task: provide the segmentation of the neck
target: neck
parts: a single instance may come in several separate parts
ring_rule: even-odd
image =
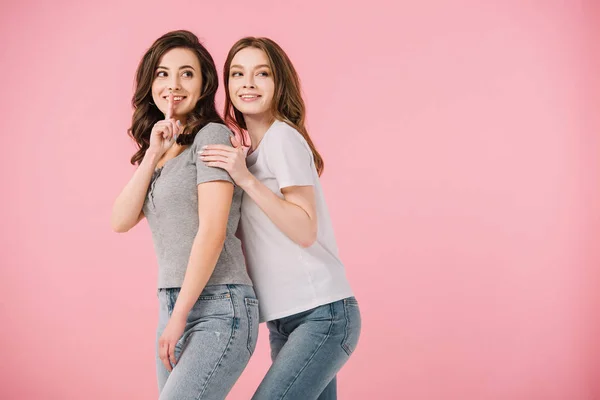
[[[251,149],[254,150],[257,148],[260,142],[263,138],[265,134],[275,120],[273,116],[264,114],[262,115],[244,115],[244,120],[246,125],[247,131],[250,137],[251,141]]]

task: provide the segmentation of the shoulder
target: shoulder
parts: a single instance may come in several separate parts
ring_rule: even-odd
[[[293,127],[282,121],[276,121],[270,129],[266,138],[269,147],[273,147],[278,149],[285,148],[308,148],[308,144],[302,135]]]
[[[194,139],[194,145],[219,144],[224,144],[231,145],[230,138],[233,134],[231,130],[226,126],[219,123],[215,123],[211,122],[206,125],[201,129],[197,133]]]

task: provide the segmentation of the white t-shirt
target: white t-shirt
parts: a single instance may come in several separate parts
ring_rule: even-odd
[[[259,300],[260,318],[261,322],[282,318],[348,297],[353,295],[340,259],[329,214],[310,148],[305,140],[298,131],[284,122],[276,121],[265,134],[257,149],[247,157],[247,164],[250,172],[272,191],[282,198],[281,189],[290,186],[314,186],[318,227],[317,239],[311,247],[303,248],[295,243],[279,230],[269,218],[247,194],[243,194],[240,233],[244,248],[249,273]]]

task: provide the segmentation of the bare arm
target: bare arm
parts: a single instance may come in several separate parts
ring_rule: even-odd
[[[186,320],[189,312],[197,300],[213,272],[222,249],[226,236],[227,223],[233,196],[233,184],[225,181],[214,181],[198,184],[198,212],[200,223],[198,231],[193,244],[183,283],[171,318],[182,320]]]
[[[171,94],[168,100],[168,110],[164,120],[159,121],[155,123],[150,133],[150,145],[142,161],[130,180],[115,201],[113,207],[111,218],[111,225],[113,230],[117,232],[126,232],[135,226],[144,216],[142,210],[148,187],[155,169],[162,156],[175,142],[181,126],[180,122],[171,118],[173,111],[173,95]]]
[[[244,190],[257,204],[261,209],[271,220],[286,236],[299,245],[303,247],[308,247],[312,245],[316,239],[317,235],[317,223],[315,195],[313,186],[293,186],[282,188],[283,199],[279,197],[252,175],[250,174],[248,178],[241,186]]]
[[[130,180],[121,192],[115,201],[112,209],[111,222],[112,229],[116,232],[127,232],[137,224],[144,216],[142,210],[147,191],[154,171],[158,162],[158,158],[155,153],[147,153]]]
[[[231,141],[234,147],[219,145],[208,145],[203,147],[199,154],[200,159],[208,166],[221,168],[227,171],[234,180],[257,204],[261,209],[282,232],[290,239],[302,247],[309,247],[316,241],[318,229],[315,192],[312,183],[312,173],[310,161],[310,154],[301,152],[299,157],[297,151],[288,151],[284,148],[275,148],[273,154],[280,157],[277,164],[288,170],[302,171],[302,178],[293,180],[285,179],[281,180],[283,199],[273,192],[250,173],[246,165],[245,154],[238,140],[232,137]],[[291,155],[297,156],[292,160],[286,157]],[[290,143],[282,139],[282,145]]]

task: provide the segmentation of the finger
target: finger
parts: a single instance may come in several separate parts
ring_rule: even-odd
[[[168,96],[168,103],[167,114],[165,115],[165,119],[167,120],[171,119],[173,114],[174,108],[174,97],[173,93],[170,93]]]
[[[171,131],[171,124],[168,123],[168,121],[161,121],[156,124],[155,123],[154,129],[156,129],[156,134],[162,134],[167,133]]]
[[[201,158],[203,162],[207,163],[208,162],[214,162],[212,161],[220,162],[228,164],[229,160],[228,158],[221,156],[202,156]]]
[[[162,359],[163,364],[168,371],[170,372],[172,371],[172,367],[167,357],[163,358],[165,359]]]
[[[176,362],[175,353],[175,347],[176,345],[174,343],[169,346],[169,356],[170,362],[172,366],[175,366]]]
[[[172,119],[171,119],[166,122],[168,122],[171,129],[172,136],[175,137],[179,134],[179,127],[176,120]]]
[[[171,119],[164,121],[169,124],[168,125],[172,127],[174,133],[179,132],[180,128],[180,123],[179,121],[172,118]]]
[[[225,157],[231,158],[235,157],[235,153],[219,150],[202,150],[197,153],[201,156],[210,156],[217,155]]]
[[[226,151],[231,153],[236,151],[236,149],[230,146],[217,144],[212,144],[210,145],[206,145],[202,147],[202,150],[219,150]]]
[[[159,357],[166,369],[170,372],[172,369],[168,359],[168,344],[164,343],[160,345],[159,352]]]
[[[217,162],[209,162],[205,163],[206,166],[211,167],[221,168],[222,169],[227,170],[228,166],[228,164],[221,162],[215,161]]]
[[[161,129],[162,135],[164,139],[169,140],[172,135],[172,127],[170,124],[166,124],[161,127]]]

